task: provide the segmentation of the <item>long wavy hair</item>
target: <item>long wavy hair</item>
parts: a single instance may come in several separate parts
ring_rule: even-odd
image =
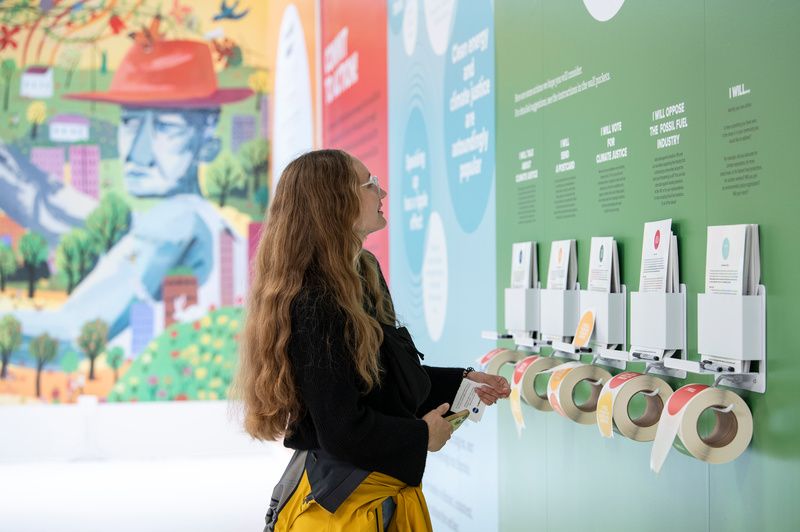
[[[293,421],[301,416],[303,405],[293,375],[288,349],[292,325],[290,311],[291,305],[308,278],[306,274],[311,269],[341,310],[346,322],[344,337],[357,372],[367,392],[380,382],[378,354],[383,337],[380,323],[395,324],[395,314],[388,291],[381,281],[377,261],[373,255],[362,249],[362,238],[355,227],[360,215],[360,184],[351,156],[340,150],[320,150],[307,153],[292,161],[283,171],[267,216],[264,229],[253,264],[253,278],[249,294],[237,375],[231,395],[243,402],[245,430],[256,439],[276,440],[290,433]]]

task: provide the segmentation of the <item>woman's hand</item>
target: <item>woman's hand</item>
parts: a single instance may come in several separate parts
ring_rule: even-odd
[[[421,418],[428,424],[428,450],[434,452],[440,450],[451,437],[453,429],[450,423],[442,417],[448,412],[450,406],[447,402],[434,409]]]
[[[467,379],[484,385],[475,390],[481,401],[487,405],[491,405],[501,398],[507,398],[510,394],[510,387],[508,381],[504,377],[497,375],[491,375],[483,372],[471,371],[466,376]]]

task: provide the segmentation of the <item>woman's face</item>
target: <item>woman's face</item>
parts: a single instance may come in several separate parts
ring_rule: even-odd
[[[382,200],[386,197],[386,193],[380,186],[376,186],[371,182],[371,174],[364,164],[353,156],[353,166],[360,182],[359,193],[361,210],[359,219],[356,224],[356,230],[364,237],[371,233],[384,228],[387,223],[382,210]]]

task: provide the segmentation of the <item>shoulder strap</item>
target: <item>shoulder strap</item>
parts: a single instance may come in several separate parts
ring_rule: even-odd
[[[301,480],[305,467],[307,450],[296,450],[293,455],[280,479],[274,488],[265,518],[265,524],[264,532],[273,532],[278,515],[295,491]]]

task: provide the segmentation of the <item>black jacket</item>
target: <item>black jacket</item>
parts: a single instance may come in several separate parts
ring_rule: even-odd
[[[446,401],[451,404],[463,376],[463,368],[439,368],[420,365],[418,353],[408,332],[403,328],[384,326],[384,341],[380,350],[381,383],[366,394],[346,346],[344,335],[344,315],[319,283],[306,283],[291,307],[292,330],[288,350],[295,380],[304,406],[300,419],[292,423],[284,444],[293,449],[323,449],[335,457],[368,471],[376,471],[390,475],[412,486],[420,485],[426,461],[428,437],[427,424],[419,417]]]

